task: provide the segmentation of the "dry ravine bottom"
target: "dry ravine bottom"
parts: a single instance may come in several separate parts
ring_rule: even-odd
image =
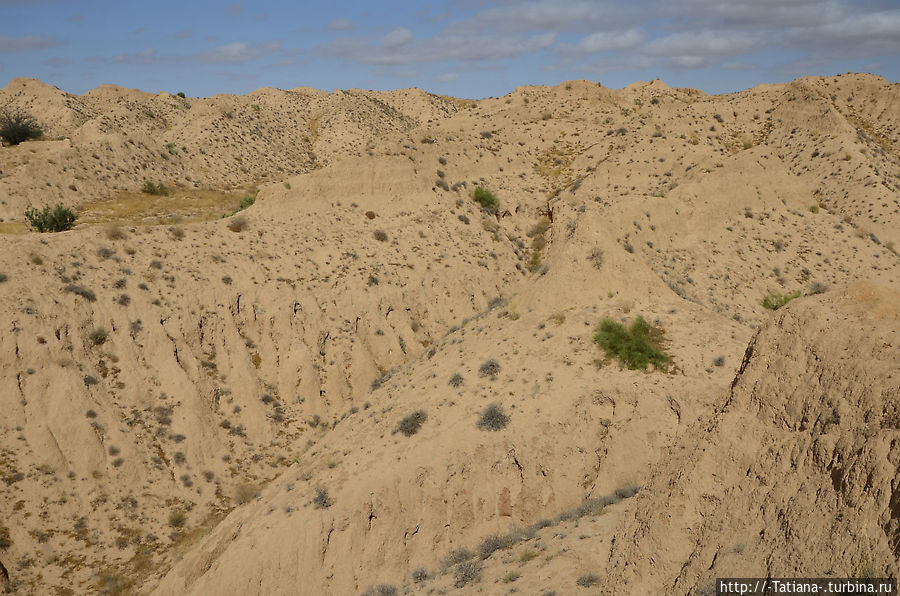
[[[716,577],[900,576],[900,86],[870,75],[806,78],[717,97],[655,81],[612,90],[587,81],[518,89],[500,98],[460,100],[412,89],[386,92],[261,89],[245,96],[183,97],[105,86],[74,96],[35,80],[15,79],[0,91],[0,103],[32,115],[44,134],[0,151],[0,594],[284,594],[389,596],[403,594],[710,594]]]

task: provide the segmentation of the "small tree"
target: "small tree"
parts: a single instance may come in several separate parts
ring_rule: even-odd
[[[36,120],[30,115],[24,112],[20,111],[11,112],[6,109],[0,112],[0,140],[11,145],[17,145],[27,140],[41,137],[42,131]]]
[[[77,216],[72,210],[60,204],[52,208],[48,206],[40,211],[33,208],[26,210],[24,215],[28,221],[30,226],[39,232],[57,232],[70,230],[73,226]]]

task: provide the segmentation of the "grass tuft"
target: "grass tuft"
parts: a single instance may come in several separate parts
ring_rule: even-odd
[[[632,370],[646,370],[649,364],[653,364],[655,368],[662,370],[666,369],[671,360],[670,356],[663,352],[659,344],[661,340],[661,332],[649,325],[643,317],[639,316],[632,321],[629,329],[614,319],[606,318],[602,320],[595,331],[594,340],[606,353],[610,357],[616,357],[623,365]]]

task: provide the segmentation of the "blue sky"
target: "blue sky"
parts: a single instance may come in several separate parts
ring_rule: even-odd
[[[596,0],[444,0],[432,2],[291,2],[283,0],[259,0],[254,2],[91,0],[0,0],[0,83],[19,76],[33,77],[78,94],[105,82],[150,91],[184,92],[192,96],[247,92],[262,86],[391,89],[416,86],[432,92],[472,98],[502,95],[523,84],[556,84],[566,79],[587,78],[613,88],[658,77],[672,86],[693,86],[712,93],[740,90],[762,82],[783,82],[800,76],[859,71],[876,73],[892,81],[900,80],[900,0],[633,0],[627,2]]]

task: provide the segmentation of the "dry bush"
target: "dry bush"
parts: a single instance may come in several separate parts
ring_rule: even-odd
[[[227,228],[233,232],[240,232],[244,231],[248,229],[249,225],[245,217],[236,217],[230,221]]]

